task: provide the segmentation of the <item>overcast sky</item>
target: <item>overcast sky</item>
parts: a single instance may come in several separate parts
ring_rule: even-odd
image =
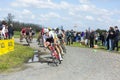
[[[30,23],[41,24],[45,26],[46,27],[50,27],[55,28],[60,26],[63,25],[65,29],[72,29],[80,31],[84,30],[90,27],[92,29],[98,29],[96,28],[104,29],[108,29],[110,25],[111,26],[120,26],[120,0],[1,0],[0,5],[0,20],[2,20],[6,17],[8,13],[12,13],[15,16],[14,21],[25,22]],[[77,26],[77,28],[74,28],[74,26]]]

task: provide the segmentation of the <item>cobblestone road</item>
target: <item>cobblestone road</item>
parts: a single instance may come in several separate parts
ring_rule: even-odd
[[[28,67],[27,68],[23,70],[11,73],[4,74],[0,74],[0,80],[120,80],[120,55],[118,54],[113,53],[105,51],[96,50],[96,52],[94,49],[82,48],[71,47],[67,47],[67,54],[65,54],[64,59],[64,60],[61,65],[57,66],[59,67],[54,67],[49,65],[45,63],[36,62],[34,63],[28,63],[24,65]],[[35,48],[39,48],[35,42],[35,41],[30,45]]]

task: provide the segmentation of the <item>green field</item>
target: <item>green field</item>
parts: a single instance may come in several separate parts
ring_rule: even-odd
[[[75,42],[69,46],[75,47],[88,48],[89,48],[89,44],[88,46],[83,45],[79,42]],[[104,45],[103,47],[101,41],[98,41],[98,45],[97,43],[98,47],[99,48],[95,48],[93,49],[98,49],[108,51],[105,49],[107,49]],[[120,45],[120,40],[119,42],[119,47]],[[120,52],[120,48],[119,51],[116,53]],[[116,51],[116,48],[115,49]]]
[[[14,38],[19,38],[20,36],[20,32],[18,31],[14,31]]]

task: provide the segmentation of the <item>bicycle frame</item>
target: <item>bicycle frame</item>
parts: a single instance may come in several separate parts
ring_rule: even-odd
[[[52,53],[51,55],[54,57],[59,60],[59,56],[57,52],[56,52],[54,47],[52,46],[50,46],[50,49]]]

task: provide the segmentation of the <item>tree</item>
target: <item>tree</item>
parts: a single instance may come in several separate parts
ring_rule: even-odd
[[[14,17],[15,16],[10,13],[8,13],[7,20],[8,24],[11,24],[13,21]]]
[[[95,31],[101,34],[103,33],[101,32],[107,32],[107,30],[98,29]]]
[[[8,25],[8,26],[12,23],[15,31],[19,31],[24,27],[30,27],[36,31],[38,32],[39,31],[42,29],[42,25],[35,24],[31,23],[26,23],[17,21],[13,21],[14,17],[15,16],[10,13],[9,12],[6,18],[4,18]],[[1,20],[0,23],[2,22]]]

